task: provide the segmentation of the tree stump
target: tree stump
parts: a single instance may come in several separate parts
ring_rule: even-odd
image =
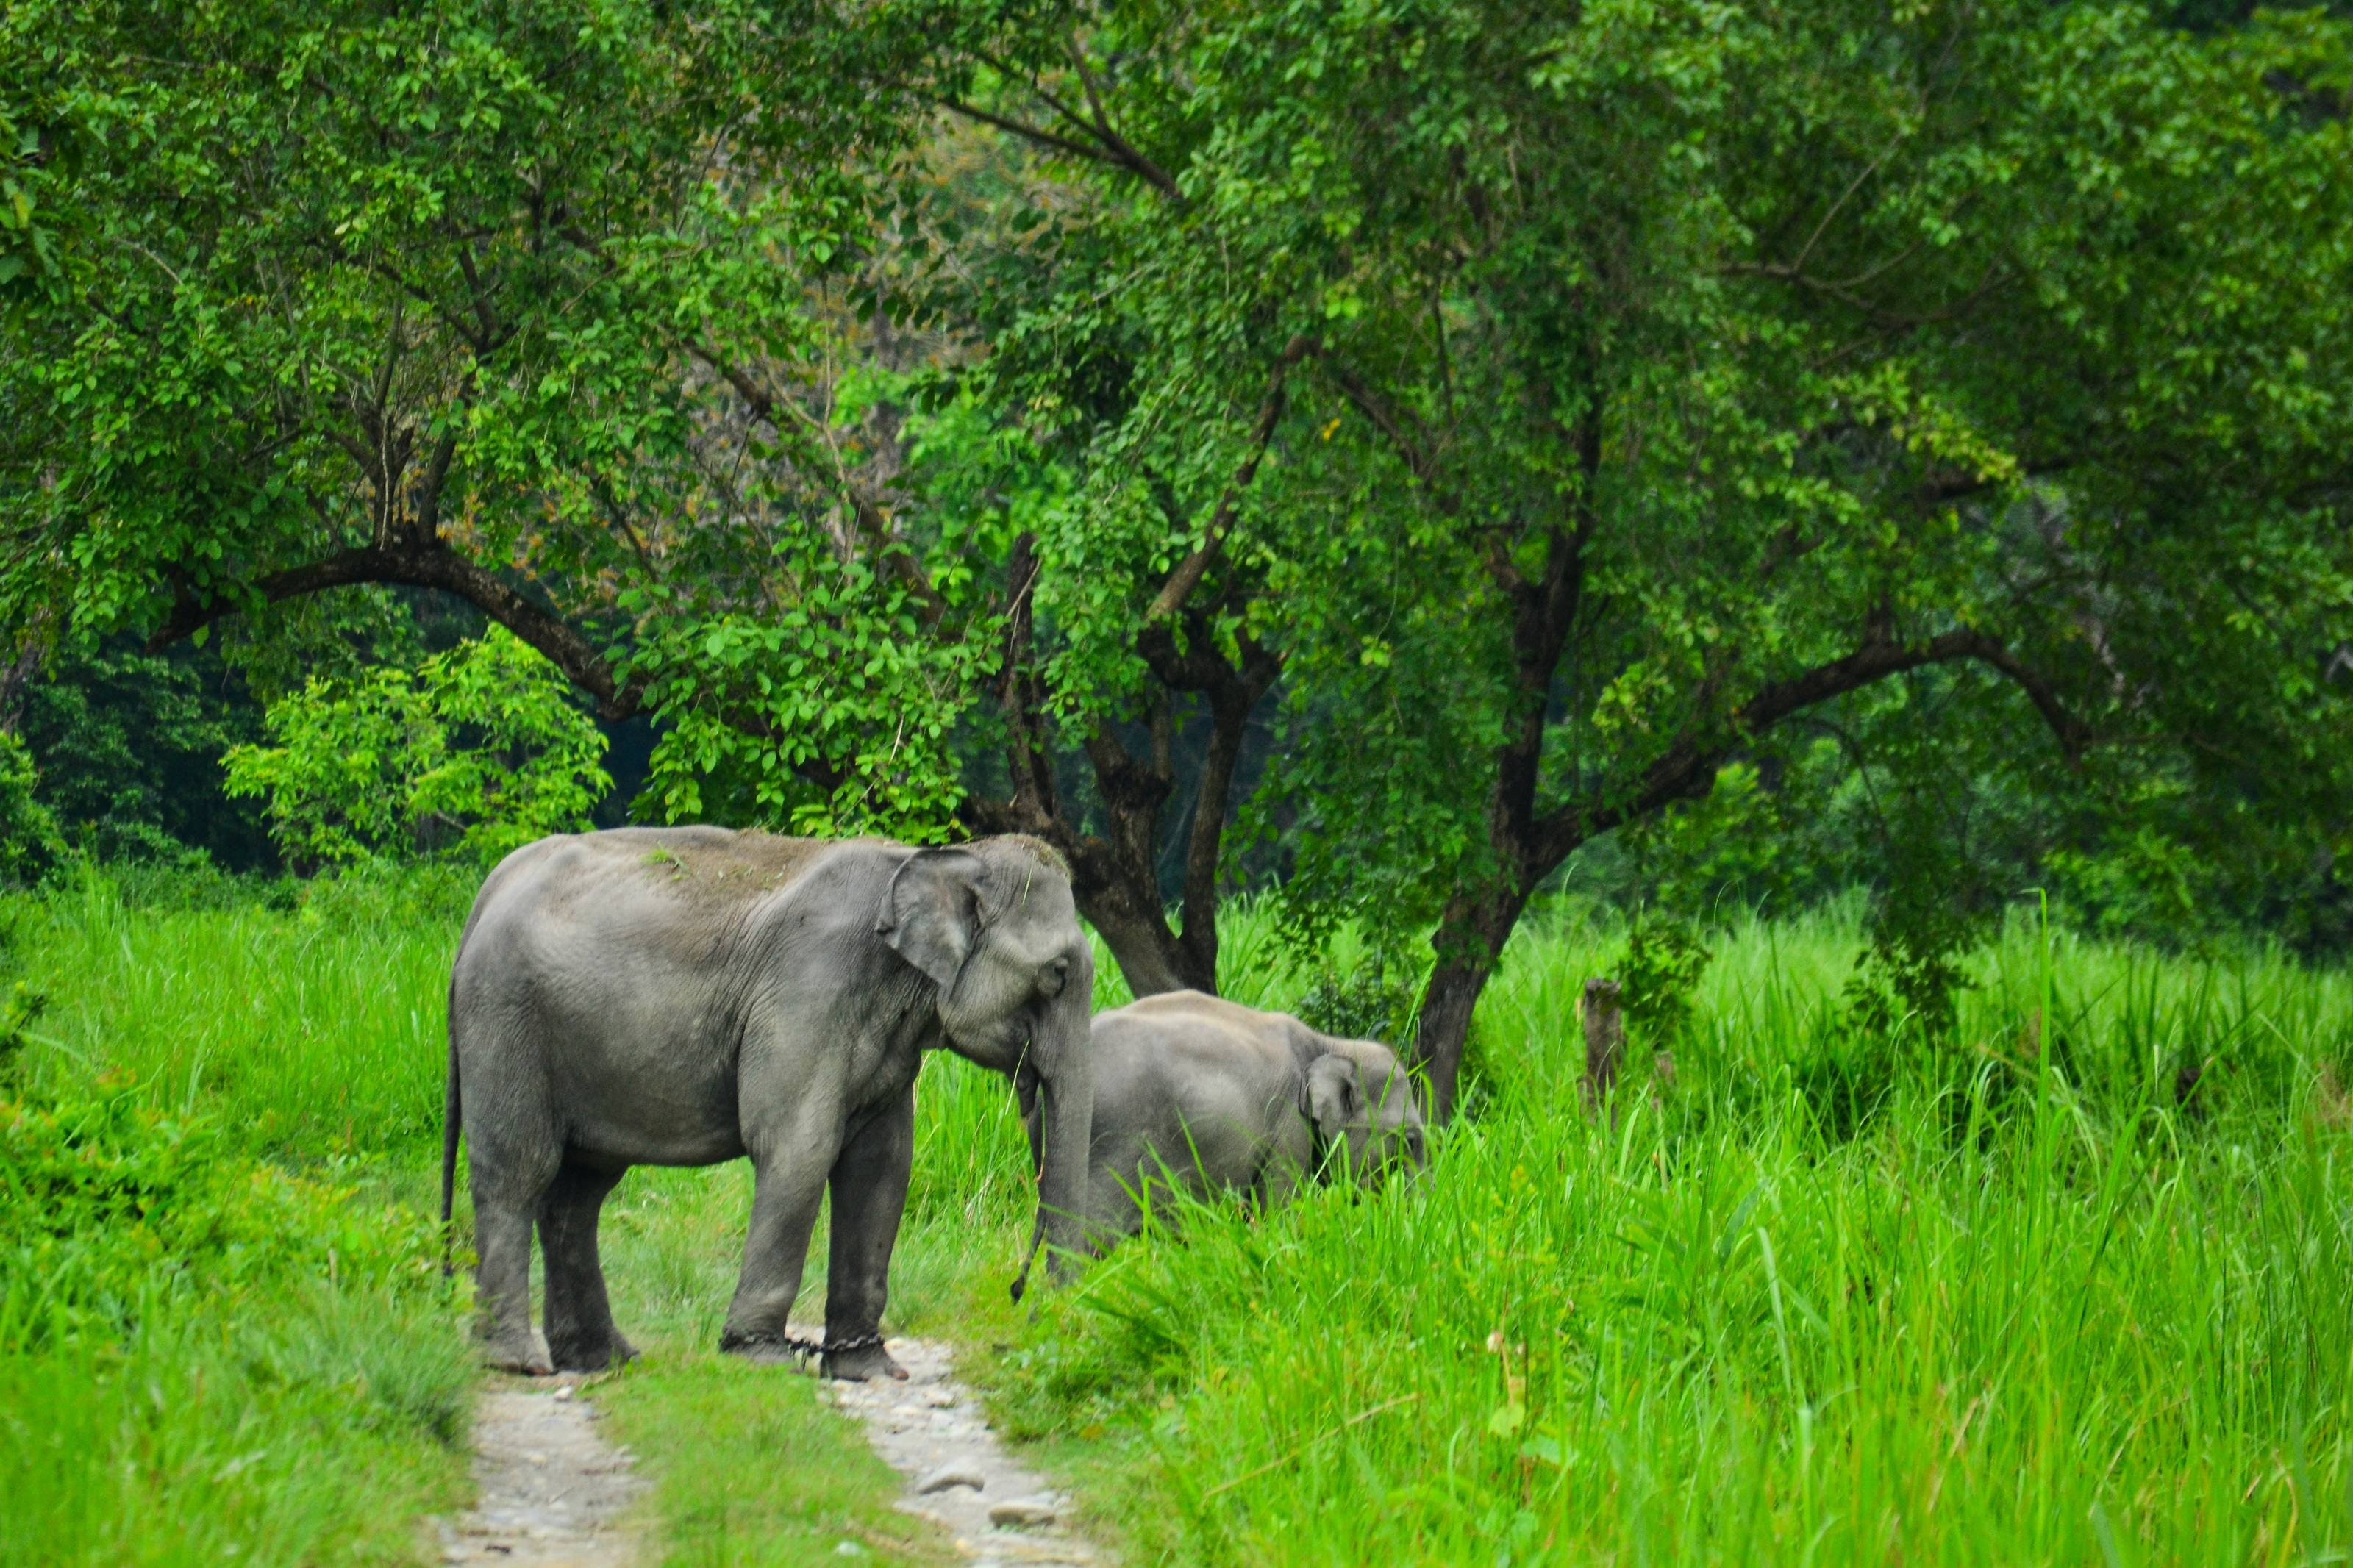
[[[1586,1042],[1585,1098],[1588,1110],[1605,1104],[1617,1076],[1624,1045],[1624,1027],[1621,1010],[1620,983],[1607,978],[1592,978],[1585,984],[1582,1003],[1583,1026]]]

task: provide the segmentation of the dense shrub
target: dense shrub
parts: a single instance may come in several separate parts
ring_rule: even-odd
[[[396,1291],[438,1288],[438,1245],[431,1222],[411,1209],[362,1206],[353,1193],[241,1157],[206,1118],[172,1118],[142,1104],[130,1080],[105,1077],[86,1092],[49,1106],[0,1100],[0,1353],[63,1339],[120,1337],[166,1304],[185,1299],[233,1298],[301,1279],[390,1287]]]
[[[185,645],[160,655],[145,653],[134,639],[121,637],[94,647],[61,647],[26,693],[22,734],[39,771],[39,799],[69,843],[108,860],[259,869],[277,859],[259,809],[228,799],[218,761],[226,749],[259,736],[261,712],[242,675],[225,659],[217,641],[201,648]]]
[[[32,755],[20,738],[12,732],[0,731],[0,883],[30,883],[55,864],[63,846],[53,813],[37,795],[37,777]]]
[[[482,865],[544,834],[584,826],[611,782],[600,764],[607,743],[587,715],[570,704],[565,678],[544,658],[500,627],[409,668],[378,665],[352,679],[310,679],[302,689],[269,705],[267,722],[273,744],[236,746],[224,758],[232,796],[266,797],[272,832],[291,859],[309,867],[355,862],[381,855],[438,850]]]

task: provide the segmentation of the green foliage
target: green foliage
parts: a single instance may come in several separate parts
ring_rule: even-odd
[[[1299,997],[1292,1011],[1314,1028],[1345,1038],[1370,1039],[1398,1045],[1409,1039],[1417,988],[1410,974],[1399,973],[1392,961],[1370,952],[1345,973],[1328,960],[1315,980]]]
[[[1957,994],[1969,984],[1962,961],[1979,935],[1971,921],[1947,916],[1919,921],[1878,923],[1844,993],[1850,1018],[1856,1030],[1890,1040],[1909,1035],[1934,1045],[1950,1040],[1957,1020]]]
[[[2347,687],[2318,675],[2352,634],[2342,482],[2353,415],[2341,300],[2353,287],[2348,122],[2308,106],[2348,73],[2353,29],[2316,9],[2191,36],[2133,8],[1637,5],[1562,10],[1497,4],[1313,5],[1197,14],[1113,8],[1080,37],[1008,40],[988,106],[1062,137],[1050,161],[1084,204],[1029,200],[1053,272],[999,268],[991,395],[1070,454],[1079,496],[1041,535],[1040,603],[1068,639],[1056,665],[1082,712],[1123,713],[1155,588],[1215,526],[1200,640],[1261,636],[1283,656],[1282,739],[1249,822],[1289,854],[1284,896],[1307,908],[1477,942],[1579,843],[1799,754],[1851,776],[1906,746],[1942,742],[2015,800],[2082,799],[2062,751],[2096,738],[2213,806],[2258,800],[2308,847],[2333,841],[2346,790]],[[1775,856],[1739,835],[1719,878],[1773,889]],[[2029,862],[2073,826],[2053,812],[2019,838]],[[1954,843],[1983,821],[1962,809],[1932,823]]]
[[[1714,954],[1694,922],[1644,909],[1630,922],[1622,961],[1610,971],[1620,984],[1620,1006],[1632,1040],[1659,1049],[1670,1047],[1680,1037],[1692,1017],[1698,986]]]
[[[2106,1560],[2235,1563],[2288,1533],[2323,1554],[2353,1539],[2353,1432],[2321,1411],[2353,1346],[2353,1317],[2331,1281],[2348,1264],[2342,1099],[2317,1068],[2353,1040],[2353,982],[2269,953],[2188,960],[2010,925],[1972,957],[1957,1035],[1989,1047],[1955,1074],[1918,1052],[1852,1085],[1870,1114],[1837,1121],[1822,1053],[1846,1045],[1841,991],[1860,932],[1852,918],[1729,921],[1697,993],[1692,1052],[1672,1105],[1630,1101],[1612,1137],[1563,1110],[1581,1066],[1575,997],[1620,940],[1615,931],[1529,922],[1491,992],[1482,1024],[1520,1069],[1441,1141],[1422,1181],[1376,1194],[1324,1193],[1262,1217],[1201,1206],[1171,1236],[1124,1246],[1027,1322],[973,1288],[967,1339],[1008,1346],[979,1363],[997,1411],[1066,1464],[1142,1556],[1214,1564],[1397,1561],[1567,1563],[1618,1558],[1719,1563],[1883,1554],[1936,1563]],[[2236,1060],[2208,1123],[2172,1111],[2172,1052],[2202,1039]],[[2074,1062],[2041,1104],[2017,1035],[2047,999],[2075,1041]]]
[[[54,865],[65,847],[55,817],[38,795],[38,777],[30,751],[15,731],[0,731],[0,884],[32,883]]]
[[[262,708],[216,648],[150,655],[118,638],[92,648],[59,648],[32,682],[25,702],[24,736],[39,763],[39,795],[69,840],[104,858],[183,862],[198,853],[225,867],[247,870],[275,859],[261,813],[226,795],[219,759],[230,747],[260,739]]]
[[[2180,26],[2138,8],[1623,5],[1569,11],[1513,0],[1057,13],[907,0],[875,8],[586,0],[543,15],[470,3],[153,8],[42,2],[0,22],[0,510],[10,519],[0,618],[92,638],[246,616],[237,658],[265,682],[389,614],[389,586],[455,595],[549,647],[602,714],[652,713],[659,814],[923,837],[1045,816],[1148,899],[1172,858],[1159,820],[1222,668],[1280,669],[1271,766],[1243,766],[1240,867],[1277,866],[1306,943],[1349,921],[1495,948],[1529,896],[1579,844],[1676,809],[1688,883],[1780,900],[1897,879],[1874,797],[1943,765],[1957,782],[1915,820],[1987,866],[1988,899],[2052,880],[2118,931],[2248,909],[2319,948],[2353,931],[2334,858],[2346,844],[2344,459],[2353,422],[2346,19],[2324,7]],[[293,779],[279,832],[314,860],[402,842],[412,824],[324,765]],[[122,805],[63,813],[132,847],[183,829]],[[2034,724],[2097,753],[2074,773]],[[461,817],[484,781],[450,779]]]
[[[5,1002],[0,1002],[0,1097],[15,1093],[20,1081],[24,1052],[28,1043],[27,1032],[47,1010],[48,997],[22,981],[16,982]]]
[[[0,1027],[0,1554],[9,1561],[113,1568],[113,1564],[400,1563],[413,1561],[419,1516],[459,1500],[475,1375],[453,1321],[456,1302],[438,1268],[438,1229],[422,1205],[395,1202],[347,1162],[330,1168],[323,1117],[307,1118],[302,1133],[313,1157],[303,1175],[256,1158],[271,1118],[258,1100],[168,1112],[158,1100],[198,1093],[202,1072],[92,1072],[100,1032],[126,1058],[139,1054],[121,1030],[91,1031],[90,1006],[152,983],[135,1005],[181,1043],[232,1058],[249,1053],[271,1027],[194,977],[222,956],[185,942],[241,918],[223,908],[125,917],[100,951],[61,943],[58,919],[89,918],[108,886],[90,870],[5,908],[10,967],[30,964],[57,994],[17,980]],[[230,984],[243,998],[302,990],[300,927],[282,912],[262,966]],[[340,1029],[311,1045],[343,1082],[382,1068],[375,1058],[343,1049]],[[362,943],[320,942],[356,974]],[[250,1088],[266,1079],[231,1068],[212,1081]],[[365,946],[382,960],[395,944],[379,931]]]
[[[1628,1101],[1616,1137],[1563,1111],[1581,1066],[1576,998],[1625,942],[1615,922],[1528,921],[1482,1009],[1496,1058],[1511,1060],[1419,1182],[1380,1193],[1332,1193],[1255,1219],[1212,1205],[1090,1268],[1077,1289],[1009,1307],[1003,1288],[1029,1233],[1027,1150],[1001,1078],[934,1060],[920,1080],[914,1186],[894,1266],[891,1331],[951,1336],[999,1418],[1137,1550],[1212,1563],[1445,1560],[1577,1563],[1611,1555],[1721,1561],[1881,1553],[1893,1539],[1912,1561],[2077,1561],[2100,1557],[2094,1506],[2124,1552],[2182,1562],[2244,1562],[2263,1528],[2328,1553],[2353,1538],[2343,1480],[2353,1452],[2325,1396],[2353,1341],[2344,1294],[2343,1095],[2322,1072],[2353,1058],[2353,978],[2257,950],[2178,956],[2011,922],[1967,957],[1953,1051],[1852,1058],[1841,992],[1864,936],[1859,909],[1765,922],[1736,912],[1712,933],[1672,1102]],[[295,1214],[308,1268],[238,1300],[227,1326],[149,1312],[132,1341],[0,1359],[0,1468],[31,1480],[0,1496],[0,1545],[25,1561],[139,1562],[139,1540],[179,1542],[153,1561],[397,1562],[462,1467],[436,1436],[470,1388],[457,1324],[408,1292],[315,1294],[316,1241],[370,1205]],[[9,900],[16,957],[52,995],[41,1081],[110,1056],[189,1108],[157,1120],[318,1163],[358,1148],[394,1154],[404,1234],[427,1254],[442,989],[462,903],[453,867],[382,867],[318,887],[300,910],[124,908],[103,879]],[[788,1373],[759,1374],[707,1353],[736,1263],[750,1183],[742,1167],[633,1173],[606,1210],[606,1262],[621,1322],[651,1354],[596,1394],[656,1482],[659,1527],[680,1551],[797,1559],[839,1539],[908,1541],[869,1454]],[[1272,941],[1271,906],[1229,910],[1223,989],[1250,1005],[1285,1006],[1320,976]],[[2046,1011],[2063,1068],[2038,1110],[2027,1033]],[[110,1170],[168,1168],[135,1117],[108,1142]],[[2172,1110],[2174,1062],[2208,1064],[2199,1120]],[[710,1482],[747,1464],[783,1478],[749,1503]],[[729,1429],[727,1466],[694,1465],[694,1433]],[[1341,975],[1362,973],[1346,942],[1322,956]],[[195,1306],[203,1291],[181,1280],[161,1300]],[[1102,1005],[1125,999],[1103,962]]]
[[[276,1292],[190,1317],[151,1316],[127,1342],[49,1343],[36,1353],[0,1355],[0,1467],[17,1482],[0,1497],[0,1550],[12,1561],[81,1568],[190,1568],[226,1562],[280,1568],[331,1563],[394,1567],[416,1563],[421,1514],[453,1511],[467,1497],[465,1435],[476,1375],[443,1308],[414,1300],[289,1280]]]
[[[239,1157],[218,1128],[204,1120],[172,1120],[142,1104],[134,1082],[101,1077],[83,1094],[46,1105],[0,1100],[0,1170],[6,1177],[0,1210],[0,1356],[58,1340],[121,1337],[155,1312],[183,1310],[182,1297],[241,1300],[300,1279],[326,1278],[417,1290],[440,1288],[434,1227],[413,1211],[357,1206],[353,1190],[317,1184]]]
[[[647,678],[649,700],[665,725],[652,754],[649,790],[667,820],[773,825],[797,833],[835,835],[883,830],[919,841],[944,837],[962,795],[959,757],[952,742],[987,655],[986,629],[953,647],[934,648],[903,588],[879,581],[864,565],[810,563],[801,592],[772,616],[730,615],[666,628],[638,648],[631,667]]]
[[[269,708],[267,725],[273,744],[237,746],[225,758],[231,795],[267,797],[273,831],[290,857],[311,865],[344,863],[384,853],[434,849],[485,867],[537,837],[579,828],[611,782],[600,765],[607,742],[590,720],[569,702],[565,680],[544,658],[501,627],[408,669],[378,666],[350,680],[316,679]]]
[[[26,1092],[40,1098],[71,1098],[97,1069],[112,1067],[152,1087],[155,1103],[181,1120],[206,1113],[245,1147],[305,1162],[438,1147],[447,1045],[445,1002],[451,952],[480,872],[470,868],[429,864],[374,867],[300,884],[302,900],[265,900],[206,876],[185,897],[154,884],[154,877],[98,868],[38,898],[16,895],[6,900],[11,973],[53,999],[40,1034],[22,1054]]]
[[[59,553],[12,556],[0,603],[62,603],[78,627],[153,623],[177,594],[260,606],[259,575],[358,548],[453,548],[498,564],[522,554],[578,609],[611,609],[597,574],[667,547],[676,566],[724,567],[743,531],[677,509],[696,396],[678,373],[681,355],[790,355],[807,336],[803,282],[841,251],[862,195],[835,156],[855,134],[889,134],[889,99],[855,79],[854,37],[811,26],[814,17],[738,0],[681,15],[631,0],[596,0],[545,16],[446,0],[422,8],[251,4],[224,10],[34,5],[11,9],[0,42],[6,98],[37,97],[88,132],[78,166],[43,169],[56,191],[50,287],[18,304],[0,401],[35,423],[12,433],[51,466],[8,468],[12,508]]]

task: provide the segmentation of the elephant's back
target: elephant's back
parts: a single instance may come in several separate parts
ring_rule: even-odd
[[[827,839],[794,837],[757,830],[691,826],[676,827],[628,827],[545,838],[515,853],[531,858],[526,874],[538,899],[554,911],[573,903],[600,904],[614,896],[640,891],[670,903],[730,908],[754,902],[792,885],[829,859],[873,856],[877,851],[906,853],[905,847],[880,838]]]
[[[600,926],[644,922],[664,930],[726,927],[741,921],[745,910],[786,890],[830,862],[904,857],[906,847],[884,839],[814,839],[700,826],[677,827],[629,827],[543,838],[513,852],[491,875],[478,897],[468,928],[521,917],[542,926],[576,921]]]
[[[1095,1074],[1099,1096],[1122,1093],[1170,1104],[1194,1115],[1256,1103],[1271,1095],[1287,1099],[1298,1068],[1283,1027],[1292,1022],[1286,1016],[1260,1012],[1198,993],[1182,992],[1160,994],[1096,1016],[1094,1023]]]
[[[1107,1024],[1142,1037],[1162,1037],[1173,1041],[1188,1041],[1228,1052],[1244,1049],[1289,1050],[1293,1034],[1306,1027],[1290,1015],[1249,1007],[1207,993],[1182,989],[1145,997],[1098,1016],[1098,1026]]]

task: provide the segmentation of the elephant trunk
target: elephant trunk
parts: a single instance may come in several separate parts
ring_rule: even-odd
[[[1058,1283],[1068,1277],[1071,1258],[1085,1251],[1093,1097],[1091,1025],[1092,973],[1072,973],[1064,992],[1049,1011],[1033,1041],[1031,1059],[1037,1072],[1037,1137],[1034,1147],[1039,1162],[1039,1206],[1029,1249],[1012,1290],[1013,1299],[1019,1301],[1041,1246],[1047,1249],[1048,1276]]]

